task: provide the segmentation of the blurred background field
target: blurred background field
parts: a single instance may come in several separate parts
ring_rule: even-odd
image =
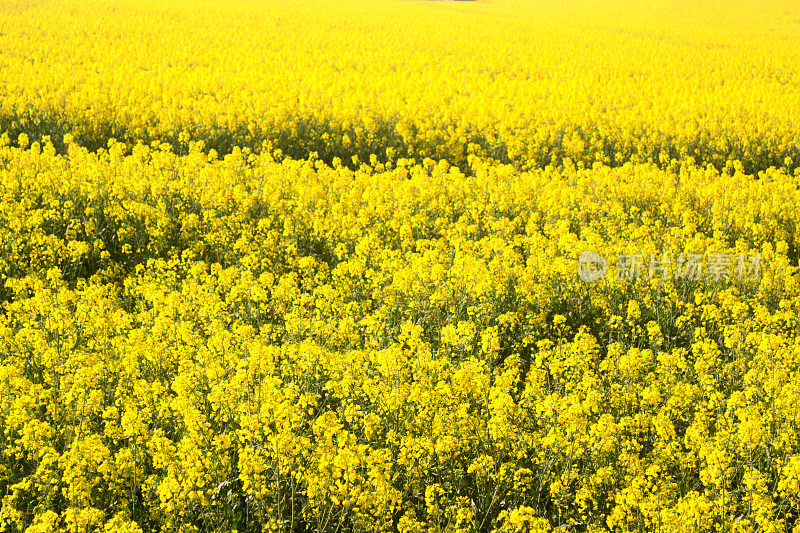
[[[373,154],[382,164],[406,157],[444,159],[466,170],[470,153],[526,168],[560,163],[565,156],[590,166],[596,160],[615,167],[627,161],[662,161],[688,156],[721,169],[728,160],[740,160],[748,172],[799,164],[797,66],[800,61],[796,40],[800,21],[794,2],[653,1],[423,2],[393,0],[332,2],[220,1],[168,2],[87,0],[58,2],[14,1],[0,6],[0,67],[2,71],[0,126],[14,138],[23,131],[34,140],[48,134],[62,152],[64,132],[88,148],[105,147],[110,137],[130,144],[157,140],[185,150],[184,139],[201,140],[221,154],[237,146],[261,150],[264,143],[293,157],[304,158],[314,151],[329,164],[337,156],[350,166],[353,155],[366,162]]]

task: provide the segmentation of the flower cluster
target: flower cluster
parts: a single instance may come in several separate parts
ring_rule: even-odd
[[[90,151],[72,142],[61,156],[50,143],[19,149],[0,139],[0,295],[0,530],[207,531],[263,527],[277,531],[546,531],[552,528],[708,530],[786,529],[800,513],[800,409],[797,260],[800,195],[794,176],[776,168],[756,176],[687,164],[670,171],[650,164],[517,171],[510,166],[478,162],[471,176],[446,163],[353,169],[238,150],[219,160],[194,145],[185,156],[164,145]],[[764,257],[759,279],[611,279],[588,286],[575,275],[574,249],[600,249],[623,253],[631,244],[645,253],[687,251]]]
[[[327,1],[313,3],[125,0],[2,1],[0,18],[0,533],[199,531],[353,532],[788,531],[800,524],[800,224],[797,7],[791,0],[725,5],[656,0],[640,11],[624,0],[576,3]],[[624,274],[585,284],[609,265],[596,253],[582,256],[586,267],[576,275],[575,254],[582,249],[626,260]]]

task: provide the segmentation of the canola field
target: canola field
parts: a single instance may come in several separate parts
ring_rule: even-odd
[[[800,239],[800,7],[794,1],[620,0],[521,1],[323,0],[3,0],[0,4],[0,532],[328,532],[466,533],[646,531],[782,532],[800,530]]]

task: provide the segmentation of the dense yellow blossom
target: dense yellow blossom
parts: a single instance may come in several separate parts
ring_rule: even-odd
[[[335,532],[796,531],[800,512],[800,241],[799,49],[800,11],[793,2],[626,2],[418,2],[397,0],[291,3],[272,1],[4,0],[0,13],[0,532],[297,531]],[[608,259],[608,273],[588,284],[575,269],[584,250]]]
[[[224,529],[262,523],[275,530],[320,529],[460,531],[542,529],[580,523],[587,527],[696,529],[784,527],[800,509],[798,427],[800,344],[797,335],[796,228],[800,198],[795,176],[775,168],[756,177],[685,164],[668,171],[647,163],[579,170],[571,166],[519,172],[494,164],[476,165],[471,176],[445,164],[359,171],[238,151],[212,161],[195,145],[187,155],[139,144],[126,156],[116,146],[93,153],[73,143],[63,156],[49,144],[16,148],[0,146],[4,302],[0,325],[0,363],[2,529],[103,528],[135,532],[137,527]],[[574,275],[576,251],[600,246],[607,255],[634,249],[761,253],[765,262],[761,279],[615,279],[587,285]],[[717,230],[720,201],[733,203],[723,230]]]
[[[31,141],[49,134],[62,149],[62,135],[67,132],[83,145],[103,148],[109,138],[165,142],[182,151],[192,139],[223,153],[244,145],[260,151],[264,142],[296,158],[315,153],[325,161],[394,163],[403,158],[446,160],[464,169],[473,154],[529,168],[571,159],[589,166],[596,161],[616,165],[632,160],[662,164],[688,156],[720,168],[739,159],[748,171],[800,165],[800,127],[794,119],[800,111],[797,74],[800,52],[795,45],[800,27],[796,2],[734,0],[632,2],[628,0],[544,2],[509,0],[463,4],[398,0],[362,0],[302,2],[194,0],[190,6],[176,0],[5,0],[0,8],[0,129],[29,135]]]

